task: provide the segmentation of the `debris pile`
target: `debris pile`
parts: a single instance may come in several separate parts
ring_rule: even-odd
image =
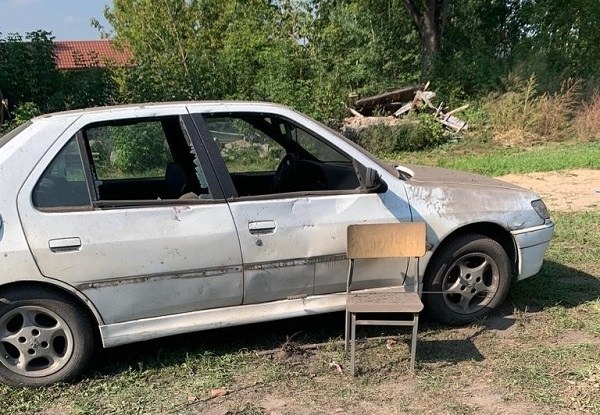
[[[356,131],[372,125],[384,123],[388,125],[395,125],[404,117],[410,113],[426,111],[434,115],[435,119],[447,129],[456,132],[460,132],[468,129],[468,124],[453,115],[468,108],[468,104],[462,106],[452,110],[448,110],[444,107],[443,102],[436,106],[431,101],[436,97],[436,93],[428,90],[429,82],[424,85],[416,85],[398,89],[388,92],[356,100],[351,97],[351,105],[348,109],[353,116],[345,120],[344,129],[351,129]]]

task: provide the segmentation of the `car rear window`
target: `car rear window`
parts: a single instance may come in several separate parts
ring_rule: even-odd
[[[33,123],[29,122],[20,125],[1,137],[0,138],[0,148],[4,146],[6,144],[13,138],[30,126]]]

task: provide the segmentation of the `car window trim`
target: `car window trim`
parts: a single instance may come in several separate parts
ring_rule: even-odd
[[[89,143],[84,135],[82,130],[79,130],[76,134],[76,139],[80,153],[80,157],[82,161],[87,185],[91,203],[92,207],[94,206],[98,199],[98,189],[95,182],[94,178],[94,174],[91,163],[90,158],[92,154],[91,149],[89,146]]]
[[[97,201],[94,205],[94,209],[103,210],[101,209],[124,208],[149,208],[154,207],[177,206],[198,205],[226,203],[226,199],[216,199],[212,198],[210,199],[168,199],[152,200],[148,199],[140,200],[107,200]]]
[[[181,124],[184,134],[187,134],[193,147],[205,176],[210,191],[214,200],[225,200],[227,192],[222,183],[219,179],[219,175],[215,168],[202,133],[202,127],[207,131],[209,130],[204,123],[203,119],[198,120],[190,113],[180,115]]]
[[[231,178],[230,174],[222,157],[216,142],[211,134],[201,113],[191,113],[190,116],[191,120],[196,128],[198,144],[205,152],[212,171],[213,171],[223,193],[224,198],[229,199],[229,198],[238,196],[237,191]]]
[[[227,201],[232,202],[247,201],[262,200],[285,199],[291,199],[305,197],[321,197],[326,196],[349,195],[358,195],[372,193],[376,193],[378,192],[369,191],[361,186],[354,189],[344,190],[324,190],[302,191],[295,192],[275,193],[261,195],[241,196],[228,198]]]

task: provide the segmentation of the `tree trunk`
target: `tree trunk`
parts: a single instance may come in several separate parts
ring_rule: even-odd
[[[404,0],[408,12],[412,19],[419,34],[421,43],[421,77],[423,81],[430,75],[435,57],[441,49],[442,37],[447,16],[448,0]]]

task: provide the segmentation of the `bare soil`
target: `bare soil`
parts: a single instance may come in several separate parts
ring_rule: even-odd
[[[551,211],[571,211],[594,210],[600,208],[600,170],[595,170],[577,169],[579,170],[558,171],[522,174],[512,174],[499,177],[499,179],[515,184],[534,191],[540,194]]]

